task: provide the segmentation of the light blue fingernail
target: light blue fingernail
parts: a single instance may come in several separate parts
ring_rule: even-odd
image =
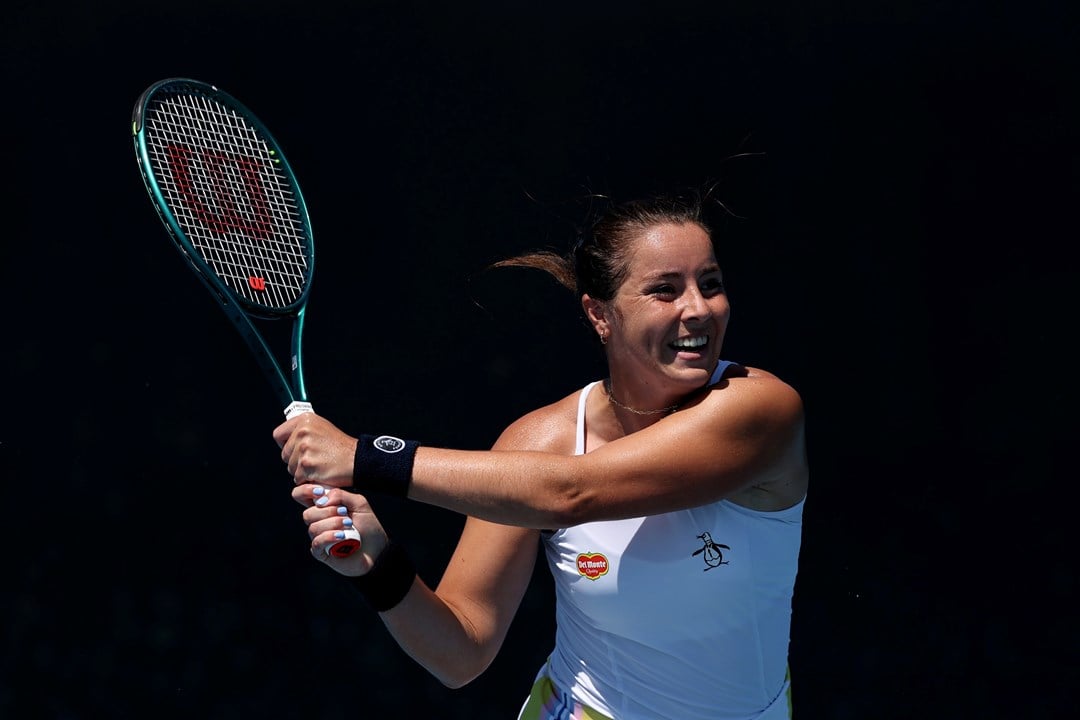
[[[337,509],[337,513],[342,516],[347,515],[349,511],[348,510],[345,506],[339,506]]]
[[[329,501],[329,496],[324,496],[315,501],[315,505],[320,506],[325,506]]]
[[[353,523],[353,521],[349,518],[344,518],[343,523],[344,527],[349,528],[347,527],[352,527]]]
[[[317,496],[321,496],[326,492],[324,488],[320,486],[316,486],[312,489],[313,495]]]
[[[335,531],[335,538],[338,539],[344,539],[345,537],[345,533],[341,531],[337,531],[336,533]]]

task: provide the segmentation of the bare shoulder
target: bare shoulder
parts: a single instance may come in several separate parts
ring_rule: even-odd
[[[516,420],[503,431],[493,447],[496,450],[539,451],[560,454],[572,454],[574,450],[578,399],[580,391],[575,392],[551,404],[535,409]]]
[[[749,366],[744,366],[745,376],[736,378],[737,379],[755,381],[761,383],[775,383],[790,388],[794,390],[791,386],[774,373],[760,368]]]
[[[796,389],[773,373],[757,368],[746,368],[746,376],[733,378],[715,385],[702,404],[717,411],[708,413],[712,418],[711,423],[725,436],[759,450],[762,458],[754,480],[729,498],[738,504],[760,511],[776,511],[792,506],[805,496],[808,483],[808,473],[805,450],[803,403]]]
[[[771,416],[774,420],[797,421],[801,419],[803,408],[801,396],[795,388],[773,373],[756,367],[746,367],[743,375],[727,378],[713,386],[703,399],[703,403],[721,405],[729,409],[739,408],[742,414]]]

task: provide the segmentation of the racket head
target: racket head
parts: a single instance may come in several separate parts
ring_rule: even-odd
[[[270,132],[252,112],[234,97],[210,84],[187,78],[168,78],[152,84],[140,95],[134,107],[132,128],[137,159],[145,186],[176,247],[223,304],[233,301],[249,314],[268,319],[301,315],[309,297],[315,257],[310,221],[304,199],[290,164]]]

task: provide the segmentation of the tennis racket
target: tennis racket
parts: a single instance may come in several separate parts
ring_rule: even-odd
[[[170,78],[154,83],[139,96],[134,109],[132,126],[137,160],[147,190],[177,249],[241,334],[271,386],[288,419],[312,410],[305,388],[301,353],[304,319],[314,267],[314,251],[310,221],[297,180],[282,151],[265,126],[239,101],[212,85],[186,78]],[[291,345],[287,373],[255,321],[291,321]],[[349,527],[346,538],[328,549],[329,554],[344,558],[359,548],[359,533]]]

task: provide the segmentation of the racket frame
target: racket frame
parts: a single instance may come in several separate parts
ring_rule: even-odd
[[[168,78],[152,84],[138,97],[133,114],[132,129],[139,170],[159,217],[168,230],[174,245],[190,267],[210,292],[245,341],[270,384],[287,418],[311,411],[304,380],[302,346],[305,312],[310,292],[315,260],[312,230],[304,199],[292,169],[274,137],[253,112],[231,95],[210,84],[188,78]],[[307,237],[303,247],[306,268],[303,284],[296,298],[284,306],[275,307],[251,302],[228,285],[204,259],[181,226],[169,204],[155,174],[145,131],[146,110],[153,98],[170,86],[186,88],[182,93],[201,95],[234,111],[253,129],[270,150],[276,166],[281,170],[289,190],[293,195],[300,227]],[[258,319],[274,321],[292,318],[290,363],[287,375],[253,320]],[[360,547],[360,536],[356,528],[345,528],[345,539],[326,547],[327,555],[347,557]]]
[[[267,379],[287,417],[302,409],[310,409],[304,377],[302,345],[305,312],[311,288],[315,257],[311,224],[304,199],[294,173],[279,145],[270,132],[252,111],[234,97],[212,85],[188,78],[168,78],[152,84],[138,97],[133,115],[132,130],[139,170],[159,217],[168,230],[174,245],[240,333]],[[307,236],[305,257],[308,264],[305,283],[298,297],[288,305],[278,308],[252,303],[229,287],[208,264],[183,230],[165,197],[154,171],[144,130],[148,105],[160,92],[174,86],[188,93],[202,95],[235,111],[253,128],[270,149],[294,197],[300,223]],[[252,319],[273,320],[292,319],[291,350],[288,373],[284,370]]]

